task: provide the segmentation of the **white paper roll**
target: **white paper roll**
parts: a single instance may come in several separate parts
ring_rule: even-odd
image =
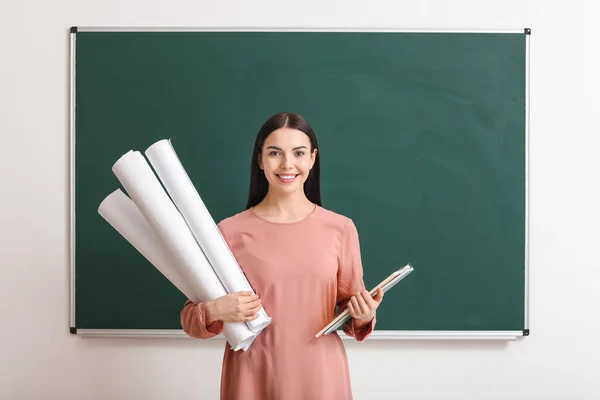
[[[146,160],[138,151],[129,151],[114,164],[112,170],[157,236],[164,244],[171,258],[175,260],[175,265],[181,268],[182,275],[201,301],[211,300],[226,295],[227,293],[196,241],[185,221],[160,184]],[[242,321],[236,323],[224,323],[223,334],[234,350],[247,349],[256,336]]]
[[[146,150],[145,154],[180,212],[183,216],[193,234],[226,290],[230,293],[241,291],[250,291],[254,292],[217,226],[179,159],[170,141],[165,139],[155,143]],[[256,320],[246,322],[248,326],[255,333],[259,332],[271,323],[271,319],[262,307]]]
[[[158,270],[182,293],[194,303],[200,302],[200,298],[196,294],[192,288],[185,280],[181,273],[175,266],[175,262],[169,255],[163,244],[154,232],[132,200],[118,188],[102,201],[98,209],[99,214]]]

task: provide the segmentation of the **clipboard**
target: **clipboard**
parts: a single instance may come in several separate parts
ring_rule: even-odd
[[[394,272],[372,289],[369,293],[373,298],[377,291],[380,287],[384,293],[393,287],[413,271],[414,269],[411,264],[408,264]],[[339,314],[327,325],[319,332],[314,336],[318,339],[321,336],[329,334],[336,330],[351,318],[351,316],[347,307]]]

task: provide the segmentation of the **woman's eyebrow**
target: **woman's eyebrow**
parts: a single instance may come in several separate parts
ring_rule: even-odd
[[[271,145],[266,148],[269,149],[271,148],[277,150],[282,151],[282,149],[276,146]],[[294,148],[291,150],[296,150],[304,148],[304,149],[308,149],[307,148],[306,146],[299,146]]]

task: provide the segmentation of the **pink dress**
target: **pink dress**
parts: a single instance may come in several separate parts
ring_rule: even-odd
[[[323,399],[340,400],[353,399],[346,353],[341,339],[336,332],[316,339],[315,334],[334,318],[336,305],[343,305],[351,296],[364,289],[363,275],[358,234],[355,225],[349,218],[317,206],[309,216],[295,223],[277,223],[266,221],[249,209],[221,221],[218,226],[244,273],[261,300],[265,310],[272,319],[271,324],[260,334],[247,351],[233,351],[226,343],[222,368],[221,400],[310,400]],[[188,300],[181,313],[181,325],[189,336],[197,338],[209,338],[222,333],[222,322],[218,321],[206,327],[203,303],[195,304]],[[351,319],[343,327],[344,332],[359,341],[363,340],[373,331],[375,320],[360,330],[355,330]]]

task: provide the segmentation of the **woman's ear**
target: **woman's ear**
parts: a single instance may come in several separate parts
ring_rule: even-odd
[[[263,165],[261,153],[258,153],[258,165],[261,170],[265,169],[263,167]]]
[[[315,148],[311,154],[311,166],[310,168],[311,170],[314,165],[315,161],[316,161],[317,149]]]

